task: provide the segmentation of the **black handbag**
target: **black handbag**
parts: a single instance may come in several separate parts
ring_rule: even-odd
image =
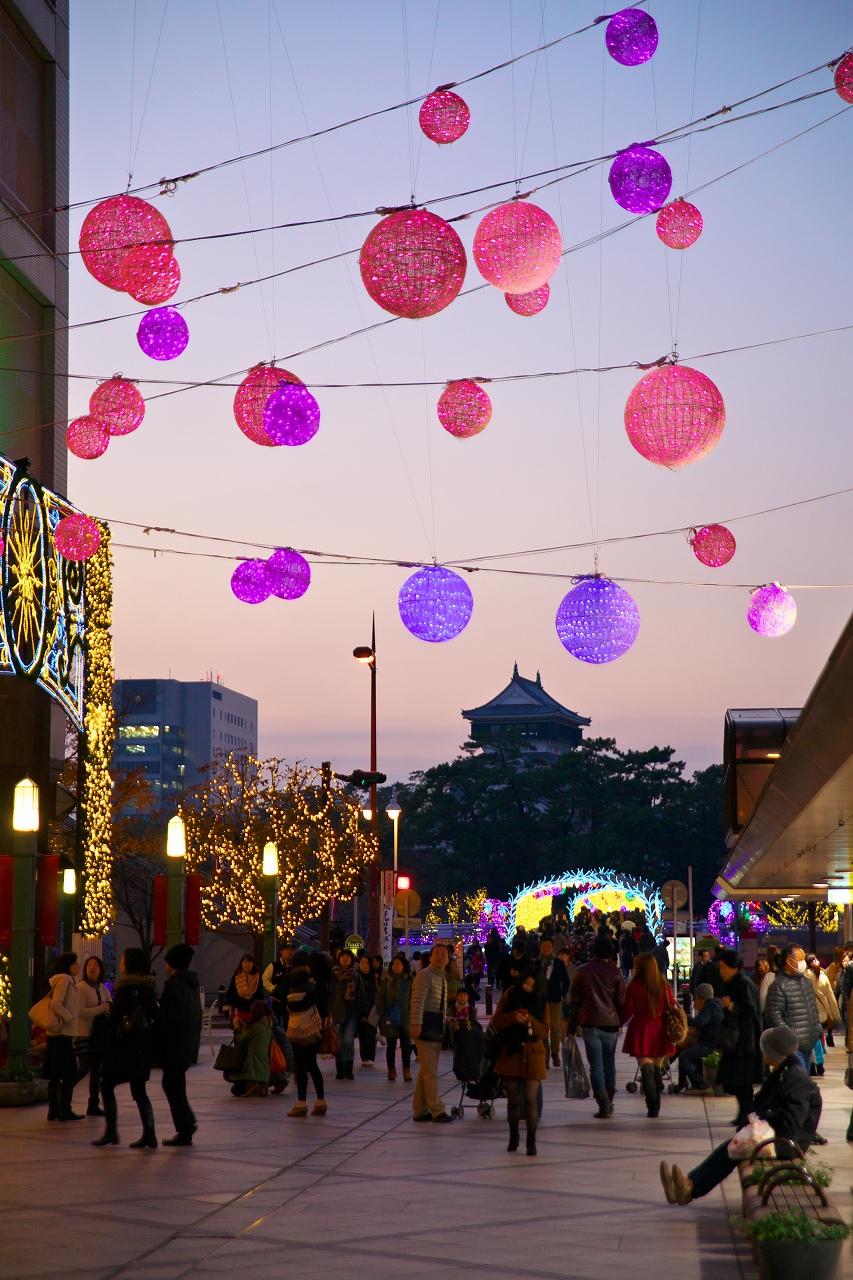
[[[236,1039],[228,1044],[222,1044],[219,1048],[214,1064],[214,1069],[222,1072],[235,1071],[240,1071],[244,1065],[246,1053],[244,1046],[238,1045]]]
[[[419,1039],[427,1041],[436,1041],[441,1042],[444,1038],[446,1011],[446,984],[443,991],[441,1007],[439,1011],[423,1011]]]

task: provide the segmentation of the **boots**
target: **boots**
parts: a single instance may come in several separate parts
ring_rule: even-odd
[[[613,1111],[612,1105],[608,1096],[607,1092],[595,1092],[594,1096],[598,1106],[598,1110],[595,1114],[594,1118],[608,1118],[612,1117]]]
[[[58,1082],[51,1079],[48,1083],[48,1104],[47,1121],[56,1121],[58,1118],[59,1102],[58,1104],[59,1090],[59,1086]]]
[[[654,1068],[651,1064],[644,1064],[641,1068],[642,1089],[647,1105],[647,1113],[649,1117],[653,1118],[658,1116],[660,1108],[660,1096],[657,1091]]]
[[[65,1083],[59,1084],[58,1107],[56,1115],[56,1120],[63,1121],[80,1120],[84,1118],[82,1114],[73,1112],[72,1108],[73,1084]]]
[[[412,1074],[410,1068],[406,1067],[403,1070],[403,1080],[406,1082],[411,1082],[412,1078]]]
[[[654,1069],[654,1075],[656,1091],[659,1098],[663,1093],[664,1089],[662,1072],[662,1068],[656,1066]]]
[[[324,1116],[327,1112],[327,1103],[325,1099],[316,1099],[311,1114],[315,1116]]]
[[[104,1105],[106,1120],[106,1126],[104,1134],[100,1139],[93,1141],[91,1145],[99,1147],[110,1145],[118,1145],[119,1139],[117,1128],[117,1106],[114,1097],[108,1100],[105,1096]]]
[[[528,1129],[526,1136],[526,1152],[527,1156],[537,1156],[536,1137],[536,1129],[532,1130]]]
[[[389,1081],[394,1081],[397,1077],[397,1073],[395,1068],[389,1068],[388,1070],[387,1077]]]
[[[615,1087],[607,1087],[606,1092],[611,1105],[612,1110],[616,1089]]]
[[[344,1078],[350,1081],[354,1080],[353,1070],[354,1062],[351,1060],[343,1064],[345,1073]]]
[[[346,1064],[341,1062],[336,1062],[336,1080],[342,1080],[346,1079]]]
[[[137,1141],[129,1144],[129,1147],[134,1149],[157,1148],[158,1144],[155,1132],[154,1115],[152,1104],[148,1100],[142,1104],[138,1104],[139,1113],[143,1123],[143,1133]]]
[[[294,1117],[305,1117],[308,1113],[308,1108],[307,1101],[297,1101],[292,1108],[288,1111],[287,1115]]]
[[[509,1142],[507,1148],[507,1152],[513,1152],[518,1150],[520,1140],[519,1121],[509,1121]]]
[[[90,1097],[87,1107],[86,1114],[88,1116],[104,1116],[105,1112],[100,1108],[97,1096],[93,1097],[95,1098]]]

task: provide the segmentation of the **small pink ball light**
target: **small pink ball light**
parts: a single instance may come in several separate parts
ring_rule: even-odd
[[[527,317],[535,315],[542,311],[548,303],[550,296],[550,287],[547,283],[536,289],[522,294],[504,293],[505,300],[511,311],[518,315]]]
[[[131,433],[138,428],[144,419],[145,409],[145,401],[138,389],[131,381],[120,377],[111,379],[99,385],[91,395],[89,403],[90,415],[106,427],[112,437]]]
[[[92,460],[104,454],[109,445],[110,435],[108,428],[102,423],[89,416],[84,416],[73,421],[68,425],[66,433],[66,442],[70,451],[79,458],[86,460]]]
[[[432,93],[422,103],[419,113],[419,123],[424,135],[439,145],[447,145],[462,137],[470,125],[470,111],[466,103],[458,94],[443,88]]]
[[[268,559],[266,563],[273,594],[282,600],[293,600],[302,597],[307,591],[311,581],[311,573],[310,566],[305,558],[291,548],[278,548]]]
[[[72,513],[59,521],[54,532],[54,541],[57,549],[65,559],[76,561],[86,561],[96,553],[101,543],[101,533],[97,521],[81,513]]]
[[[784,587],[774,582],[760,587],[752,593],[747,613],[747,620],[751,628],[760,635],[774,637],[786,634],[793,626],[796,620],[797,612],[796,602]]]
[[[261,559],[250,559],[240,563],[231,576],[231,588],[234,595],[242,602],[250,604],[259,604],[268,598],[272,592],[273,583],[265,561]]]
[[[634,8],[627,8],[615,14],[608,23],[605,34],[605,41],[607,49],[613,59],[624,66],[636,66],[647,62],[655,53],[658,43],[658,31],[654,19],[645,11]]]
[[[172,360],[183,352],[189,342],[189,331],[186,321],[179,311],[172,307],[163,307],[153,309],[143,316],[137,329],[137,341],[143,352],[151,358],[160,361]]]
[[[263,426],[263,413],[270,395],[282,382],[301,384],[301,379],[287,370],[265,365],[258,365],[252,369],[240,384],[235,395],[233,409],[236,422],[242,432],[256,444],[273,448],[277,444],[268,436]]]
[[[84,264],[91,275],[101,283],[117,291],[124,291],[121,274],[124,259],[131,249],[138,245],[161,241],[173,241],[172,233],[168,223],[159,210],[144,200],[128,195],[119,195],[101,202],[88,213],[81,227],[79,246]]]
[[[517,295],[528,293],[543,286],[558,268],[562,253],[562,239],[556,223],[546,211],[525,201],[514,201],[492,210],[484,216],[476,230],[473,245],[473,256],[480,273],[488,282],[506,293]]]
[[[656,220],[656,232],[661,241],[668,247],[675,249],[684,249],[694,244],[703,231],[703,219],[699,210],[681,197],[661,208]]]
[[[371,230],[362,247],[359,262],[362,279],[368,294],[383,309],[401,317],[417,319],[433,315],[444,309],[456,298],[464,282],[467,260],[463,244],[453,227],[437,215],[421,208],[389,214]]]
[[[136,246],[125,255],[121,270],[121,279],[124,290],[138,302],[148,305],[159,305],[169,300],[178,290],[181,280],[180,267],[169,245],[146,245]]]
[[[626,432],[633,447],[651,462],[676,470],[701,459],[715,447],[725,426],[725,406],[718,388],[704,373],[686,366],[672,365],[652,369],[641,378],[629,394],[624,414]]]
[[[283,382],[270,394],[263,412],[263,428],[275,445],[301,446],[311,440],[320,426],[320,408],[315,398],[302,383]]]
[[[834,75],[834,85],[839,96],[848,104],[853,104],[853,51],[843,57],[836,67]]]
[[[722,567],[732,559],[736,550],[736,541],[734,536],[724,525],[713,524],[693,531],[690,543],[694,554],[701,563],[712,568]]]
[[[656,211],[664,205],[669,196],[672,184],[672,176],[669,164],[661,153],[640,144],[636,144],[618,154],[613,161],[609,173],[609,183],[613,197],[619,206],[634,214],[644,214]]]
[[[468,379],[449,382],[440,396],[437,405],[437,413],[442,426],[448,433],[457,438],[468,438],[481,432],[488,424],[492,415],[492,404],[488,395],[476,381]]]

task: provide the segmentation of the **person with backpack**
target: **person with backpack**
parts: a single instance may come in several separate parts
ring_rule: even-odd
[[[129,1147],[141,1149],[157,1147],[153,1109],[146,1090],[153,1060],[153,1041],[158,1015],[155,984],[145,952],[140,948],[127,948],[120,958],[120,971],[109,1012],[104,1014],[105,1025],[101,1086],[106,1125],[103,1136],[91,1144],[99,1147],[118,1145],[116,1085],[127,1082],[143,1123],[143,1134]]]
[[[386,1062],[389,1081],[396,1080],[396,1053],[399,1040],[404,1081],[411,1081],[411,1064],[412,1044],[410,1039],[412,978],[408,960],[403,954],[398,954],[392,960],[389,968],[378,987],[375,1004],[380,1017],[379,1032],[386,1037]]]
[[[635,959],[632,979],[627,986],[625,1001],[621,1013],[621,1024],[629,1023],[621,1052],[637,1057],[648,1116],[652,1118],[658,1117],[663,1089],[662,1066],[665,1058],[675,1056],[675,1046],[670,1037],[667,1025],[667,1010],[674,1005],[672,993],[660,969],[653,949],[640,952]]]
[[[568,1002],[567,1034],[574,1036],[580,1029],[583,1036],[590,1072],[593,1094],[598,1107],[595,1118],[610,1118],[613,1113],[613,1101],[616,1090],[615,1058],[621,1014],[626,998],[626,984],[622,974],[614,962],[614,945],[609,939],[601,937],[595,939],[593,959],[576,969],[572,979]]]
[[[54,963],[54,973],[50,980],[50,1013],[59,1021],[55,1029],[48,1029],[45,1049],[44,1072],[48,1080],[48,1095],[49,1101],[47,1119],[51,1121],[69,1121],[85,1118],[80,1114],[73,1112],[72,1105],[73,1090],[78,1077],[77,1062],[74,1051],[74,1039],[77,1035],[79,1016],[79,998],[75,980],[79,967],[77,953],[69,952],[58,956]]]
[[[168,1101],[176,1135],[161,1141],[163,1146],[190,1146],[197,1128],[196,1119],[187,1099],[186,1072],[195,1060],[201,1029],[200,984],[196,973],[188,968],[195,953],[191,946],[182,942],[168,949],[164,957],[167,976],[161,996],[157,1026],[158,1057],[162,1067],[162,1089]]]
[[[287,1003],[288,1016],[287,1034],[293,1048],[295,1077],[297,1089],[297,1101],[287,1114],[293,1117],[307,1117],[307,1083],[310,1075],[317,1097],[311,1114],[321,1116],[327,1113],[327,1105],[324,1095],[324,1080],[317,1061],[317,1053],[323,1028],[328,1020],[328,1011],[323,990],[315,983],[307,967],[295,967],[291,972]]]

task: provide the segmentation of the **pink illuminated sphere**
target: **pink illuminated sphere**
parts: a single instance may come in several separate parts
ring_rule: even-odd
[[[231,578],[231,588],[234,595],[242,602],[250,604],[259,604],[272,595],[273,583],[265,561],[261,559],[250,559],[240,563],[234,571]]]
[[[625,427],[631,444],[643,456],[657,465],[677,469],[699,460],[715,447],[725,426],[725,406],[719,390],[705,374],[686,366],[670,365],[652,369],[644,375],[631,391],[624,412]]]
[[[463,244],[453,227],[437,215],[422,209],[412,209],[389,214],[371,230],[362,247],[359,263],[363,283],[369,295],[383,309],[398,316],[416,319],[434,315],[448,306],[457,296],[464,281],[467,262]]]
[[[424,100],[419,111],[419,124],[426,137],[441,145],[449,144],[461,138],[470,126],[470,111],[464,100],[451,90],[444,89],[435,91]]]
[[[535,315],[542,311],[548,303],[550,295],[550,285],[546,283],[540,287],[529,292],[520,294],[504,293],[505,300],[511,311],[518,315],[527,317]]]
[[[256,444],[269,447],[276,447],[277,442],[270,438],[263,426],[264,411],[271,394],[283,382],[301,384],[301,379],[287,370],[260,364],[252,369],[240,384],[235,395],[233,406],[234,417],[241,431]]]
[[[656,218],[656,232],[661,241],[668,247],[675,249],[684,249],[694,244],[703,231],[703,219],[699,210],[681,197],[662,207]]]
[[[85,416],[72,421],[68,426],[66,432],[66,442],[70,451],[79,458],[86,460],[92,460],[104,454],[109,445],[110,435],[108,428],[102,423],[90,416]]]
[[[848,104],[853,104],[853,52],[848,52],[841,60],[836,67],[834,75],[834,82],[835,88],[840,97]]]
[[[90,416],[105,426],[112,437],[130,433],[137,429],[143,420],[145,412],[145,401],[135,385],[129,380],[117,377],[100,384],[91,395],[89,403]]]
[[[291,548],[278,548],[268,559],[266,563],[269,579],[272,585],[272,593],[280,599],[289,600],[301,598],[308,589],[311,581],[311,567],[303,556]]]
[[[736,549],[736,541],[733,534],[724,526],[719,524],[713,524],[695,530],[690,544],[694,554],[699,561],[708,567],[717,568],[727,564],[734,556]]]
[[[129,251],[138,245],[161,241],[173,242],[172,233],[168,223],[159,210],[144,200],[128,195],[119,195],[103,201],[90,210],[81,227],[79,246],[84,264],[91,275],[101,283],[117,291],[124,291],[121,275],[123,263]]]
[[[537,290],[547,282],[558,268],[562,253],[562,241],[558,226],[548,213],[535,205],[519,200],[500,206],[486,214],[477,228],[473,244],[473,255],[479,271],[488,282],[506,293],[517,295]]]
[[[796,602],[784,587],[775,582],[762,586],[753,592],[747,612],[747,620],[751,628],[759,634],[768,637],[776,637],[786,634],[793,626],[796,620],[797,612]]]
[[[148,305],[159,305],[167,301],[176,293],[181,281],[180,267],[169,245],[141,245],[130,250],[125,257],[121,269],[121,279],[124,290],[138,302]]]
[[[101,543],[101,533],[97,521],[81,513],[72,513],[59,521],[54,532],[54,539],[57,550],[67,559],[75,561],[86,561],[96,553]]]
[[[437,404],[437,412],[441,424],[448,433],[457,438],[468,438],[481,432],[488,424],[492,415],[492,404],[488,395],[476,381],[469,379],[450,382],[442,393]]]

